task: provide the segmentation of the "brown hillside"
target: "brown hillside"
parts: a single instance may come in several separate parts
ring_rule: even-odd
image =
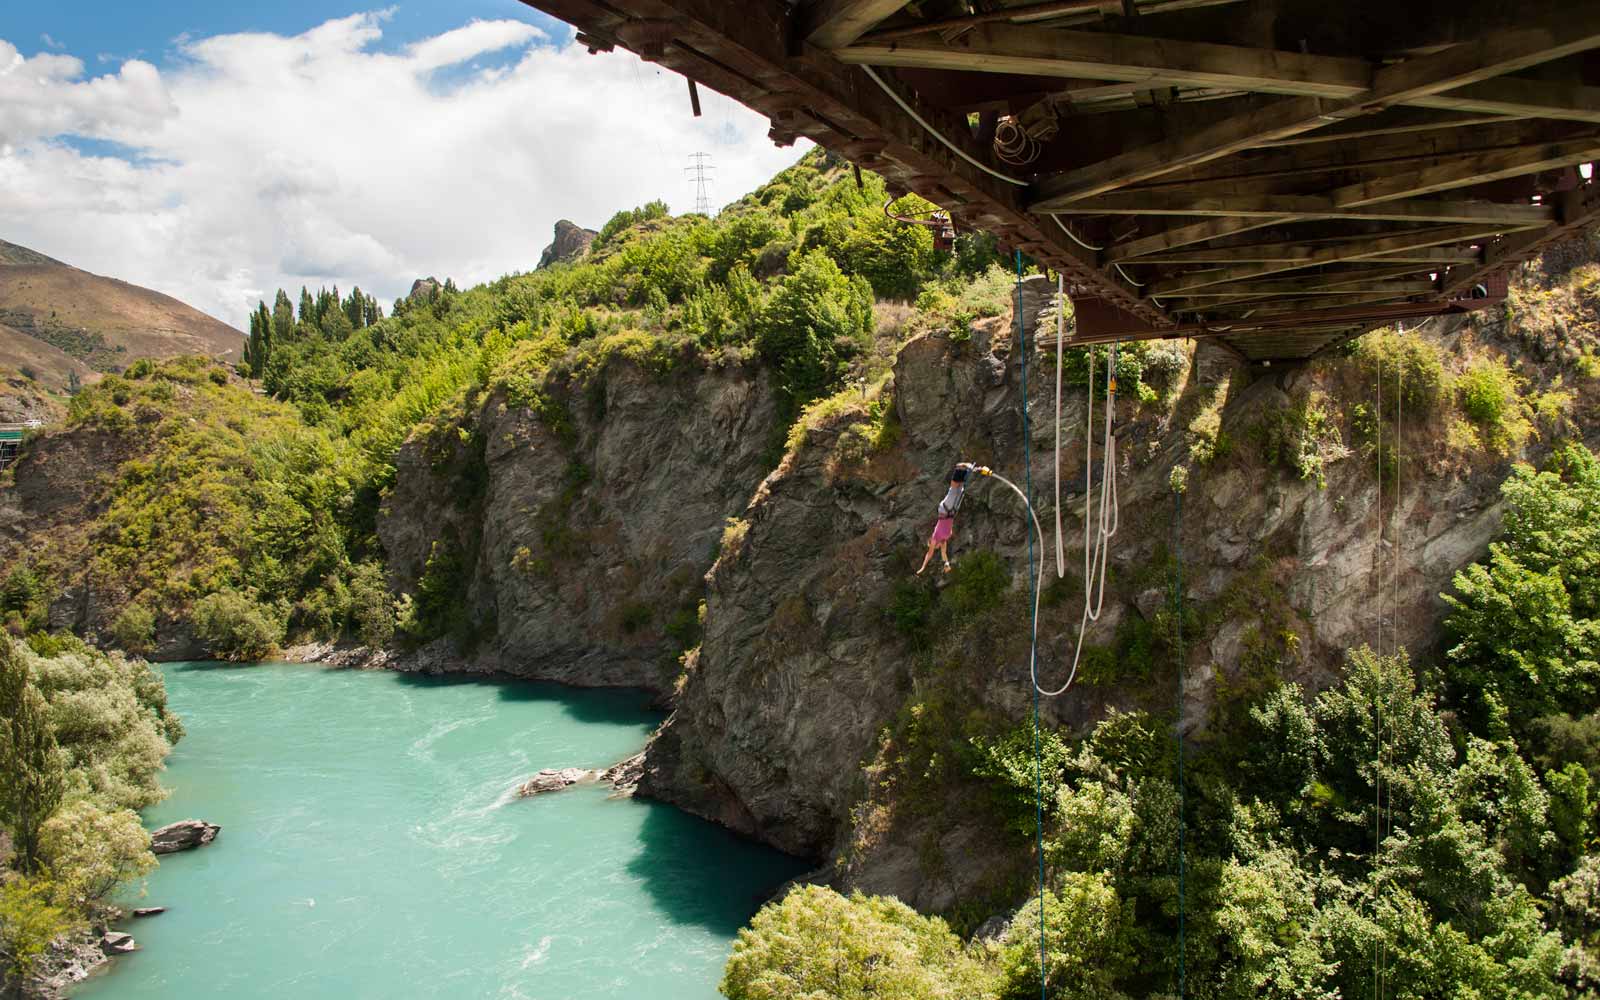
[[[69,373],[76,372],[80,380],[86,383],[99,377],[88,366],[48,343],[41,341],[0,322],[0,368],[30,377],[43,390],[55,393],[65,392],[69,387]]]
[[[59,261],[25,247],[0,240],[0,265],[28,265],[33,264],[66,266]]]
[[[56,348],[99,372],[120,370],[137,358],[196,354],[235,359],[243,348],[242,333],[170,296],[118,280],[99,276],[58,263],[26,263],[0,266],[0,324]],[[10,251],[23,249],[7,244],[0,246],[0,256],[15,257]]]

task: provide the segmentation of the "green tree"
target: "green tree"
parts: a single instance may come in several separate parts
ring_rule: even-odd
[[[20,1000],[26,995],[28,982],[37,972],[52,942],[78,925],[78,921],[69,910],[54,903],[54,888],[41,878],[17,878],[0,885],[0,954],[6,958],[13,998]]]
[[[1445,620],[1452,684],[1482,720],[1487,696],[1495,697],[1518,724],[1560,711],[1580,716],[1600,705],[1600,460],[1580,445],[1569,445],[1554,454],[1543,472],[1519,464],[1501,489],[1506,502],[1502,538],[1491,544],[1488,560],[1455,575],[1453,594],[1443,595],[1451,610]]]
[[[871,330],[871,290],[852,282],[826,254],[815,250],[791,260],[791,273],[781,281],[758,321],[758,348],[764,360],[773,366],[778,384],[796,413],[805,403],[827,394],[843,376],[846,361],[864,347]]]
[[[191,613],[197,636],[211,645],[213,653],[224,659],[242,661],[261,660],[275,652],[285,637],[285,626],[273,611],[237,591],[228,590],[209,595],[196,603]]]
[[[134,812],[127,809],[103,810],[88,799],[78,799],[62,808],[43,828],[41,840],[42,855],[51,874],[57,897],[80,912],[104,900],[119,886],[143,876],[156,867],[156,859],[150,851],[151,838]]]
[[[850,1000],[979,1000],[992,996],[984,970],[941,919],[921,916],[895,899],[854,894],[847,898],[824,886],[805,886],[792,890],[782,901],[765,906],[736,938],[719,989],[730,1000],[789,1000],[795,998]]]
[[[31,875],[38,869],[41,828],[60,805],[65,788],[65,764],[48,717],[48,705],[30,678],[27,659],[20,645],[0,636],[0,816],[10,829],[21,871]]]
[[[1127,995],[1115,984],[1138,968],[1139,959],[1131,914],[1104,874],[1074,873],[1061,876],[1056,886],[1043,894],[1045,968],[1045,994],[1059,1000],[1123,1000]],[[1020,910],[1006,932],[1001,951],[1001,986],[999,994],[1004,1000],[1024,1000],[1041,995],[1040,970],[1040,901],[1035,897]]]

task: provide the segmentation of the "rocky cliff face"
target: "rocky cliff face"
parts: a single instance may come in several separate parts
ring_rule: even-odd
[[[569,221],[564,219],[557,222],[554,228],[554,241],[543,250],[538,266],[540,270],[555,263],[569,261],[583,255],[598,236],[598,232],[580,227]]]
[[[986,549],[1000,555],[1014,582],[1006,603],[965,630],[937,636],[932,653],[917,653],[916,636],[890,626],[897,589],[919,563],[945,471],[960,458],[980,462],[1023,484],[1029,458],[1040,519],[1051,533],[1053,370],[1030,358],[1033,453],[1022,449],[1022,381],[1006,324],[998,323],[961,344],[935,334],[904,347],[893,373],[893,408],[904,430],[894,447],[862,455],[850,438],[871,419],[865,408],[848,409],[819,428],[759,488],[742,515],[746,533],[710,569],[704,643],[692,658],[674,713],[647,750],[642,790],[802,856],[840,860],[834,879],[938,910],[981,893],[1005,873],[990,853],[970,801],[909,807],[891,777],[921,716],[943,700],[946,719],[1026,720],[1032,693],[1027,667],[1027,537],[1019,499],[990,479],[970,488],[951,550],[958,562]],[[1499,525],[1498,488],[1515,456],[1454,447],[1440,419],[1405,424],[1397,475],[1385,477],[1381,501],[1372,452],[1359,445],[1357,405],[1373,394],[1352,360],[1338,359],[1286,373],[1245,373],[1202,347],[1169,403],[1122,403],[1118,417],[1121,514],[1104,614],[1087,639],[1116,660],[1130,636],[1160,632],[1175,539],[1181,540],[1186,602],[1193,611],[1183,682],[1182,724],[1200,737],[1228,697],[1273,673],[1317,688],[1335,676],[1349,647],[1400,645],[1425,655],[1436,641],[1443,592],[1455,571],[1480,556]],[[1040,670],[1048,684],[1063,679],[1072,658],[1081,607],[1083,389],[1069,388],[1063,415],[1063,513],[1069,580],[1048,590],[1040,621]],[[1085,672],[1068,695],[1043,703],[1046,721],[1082,730],[1112,707],[1172,710],[1176,675],[1125,676],[1103,667]],[[1321,406],[1329,422],[1312,441],[1325,483],[1270,458],[1272,427],[1308,406]],[[1496,320],[1421,332],[1448,355],[1479,351]],[[1197,461],[1196,416],[1221,406],[1219,433],[1234,440],[1233,453]],[[1173,536],[1172,469],[1181,465],[1190,473],[1179,535]],[[1597,413],[1600,385],[1590,378],[1569,402],[1570,414]],[[1522,369],[1531,382],[1550,384],[1551,373],[1530,365]],[[1593,421],[1579,435],[1600,444]]]
[[[491,395],[457,422],[412,439],[401,453],[396,486],[385,504],[379,528],[396,591],[417,592],[434,552],[458,555],[467,614],[480,630],[478,664],[522,676],[593,685],[639,685],[664,693],[679,671],[678,652],[694,644],[704,575],[714,559],[727,517],[741,511],[765,472],[775,406],[765,373],[746,364],[720,367],[685,361],[663,376],[615,358],[588,379],[555,392],[556,418]]]

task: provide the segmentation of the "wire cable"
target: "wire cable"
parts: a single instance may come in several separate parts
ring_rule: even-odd
[[[1092,252],[1096,252],[1106,249],[1102,246],[1094,246],[1081,239],[1075,234],[1063,223],[1058,215],[1050,214],[1049,216],[1062,231],[1070,238],[1081,247]]]
[[[993,177],[1016,186],[1025,187],[1029,186],[1028,182],[1014,178],[995,170],[967,153],[923,118],[892,88],[877,74],[871,66],[861,65],[860,68],[904,111],[928,133],[967,162]]]

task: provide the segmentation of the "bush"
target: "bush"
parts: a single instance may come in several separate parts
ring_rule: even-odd
[[[213,653],[223,659],[235,661],[261,660],[275,653],[285,636],[285,625],[272,610],[236,591],[225,591],[209,595],[196,603],[190,614],[197,636],[209,645]]]
[[[847,898],[823,886],[802,886],[761,910],[735,940],[719,989],[730,1000],[779,1000],[802,997],[835,1000],[979,1000],[991,996],[986,970],[964,947],[942,919],[921,916],[895,899],[854,894]]]
[[[154,646],[156,621],[154,614],[142,604],[135,602],[125,606],[115,619],[111,627],[112,638],[122,650],[137,655],[147,654]]]
[[[1483,427],[1491,429],[1498,428],[1505,422],[1518,397],[1517,379],[1503,363],[1491,360],[1481,360],[1473,365],[1457,379],[1456,388],[1462,410],[1471,419]]]
[[[1593,554],[1600,549],[1600,459],[1578,444],[1556,451],[1543,472],[1519,464],[1501,489],[1506,503],[1502,537],[1491,544],[1488,558],[1455,575],[1445,625],[1453,682],[1480,704],[1484,695],[1496,697],[1516,720],[1532,720],[1560,711],[1581,716],[1600,706],[1600,566]]]
[[[1042,991],[1059,1000],[1118,1000],[1125,996],[1114,984],[1138,967],[1140,957],[1132,922],[1132,913],[1127,911],[1104,874],[1069,873],[1043,895],[1044,945],[1047,972]],[[1037,897],[1026,904],[1010,925],[1002,943],[1000,997],[1004,1000],[1028,1000],[1041,995],[1040,948],[1041,903]]]
[[[137,814],[127,809],[103,810],[89,800],[80,799],[66,806],[46,823],[42,832],[42,848],[62,902],[80,910],[103,901],[119,886],[143,876],[156,867],[155,857],[150,853],[151,836],[143,827]]]

